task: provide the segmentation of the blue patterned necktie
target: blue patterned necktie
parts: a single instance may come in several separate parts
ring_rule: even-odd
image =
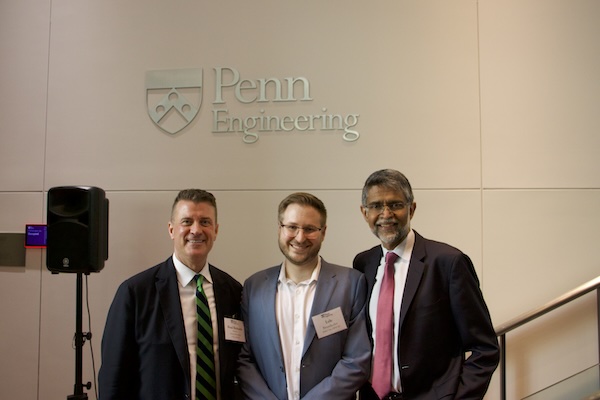
[[[196,400],[216,400],[216,386],[215,371],[213,349],[213,334],[210,310],[206,296],[203,290],[202,285],[204,278],[202,275],[197,275],[195,279],[197,284],[196,293],[197,326],[198,326],[196,353]]]

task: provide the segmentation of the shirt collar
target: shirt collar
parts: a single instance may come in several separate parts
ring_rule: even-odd
[[[182,287],[187,286],[194,278],[197,275],[196,272],[191,269],[184,264],[174,254],[172,256],[177,275],[177,278]],[[208,260],[200,272],[208,282],[212,283],[212,279],[208,265]]]

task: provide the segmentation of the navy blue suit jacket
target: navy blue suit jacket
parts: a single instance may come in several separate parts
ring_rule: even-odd
[[[182,400],[190,398],[191,384],[189,355],[179,295],[177,278],[173,260],[170,256],[166,261],[136,275],[123,282],[118,289],[108,314],[102,342],[102,365],[99,372],[99,398],[103,400]],[[234,377],[240,344],[224,340],[224,317],[240,317],[241,284],[229,275],[209,264],[214,287],[214,292],[217,311],[222,399],[234,399]]]
[[[446,244],[426,239],[415,232],[415,242],[409,266],[399,318],[399,343],[398,356],[404,399],[482,399],[499,360],[499,350],[497,338],[479,286],[479,282],[471,260],[459,250]],[[377,270],[384,253],[379,245],[355,256],[353,267],[365,274],[370,298]],[[361,399],[376,399],[373,389],[367,384],[361,391]],[[465,352],[471,352],[470,356],[465,360]],[[369,332],[373,331],[369,323]]]

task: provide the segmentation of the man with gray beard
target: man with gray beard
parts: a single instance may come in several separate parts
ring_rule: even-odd
[[[373,232],[380,240],[382,244],[356,255],[352,267],[364,273],[367,280],[369,302],[367,308],[369,337],[373,346],[373,360],[370,380],[360,390],[360,400],[467,399],[482,399],[499,360],[499,350],[497,338],[479,286],[478,278],[470,258],[459,250],[446,244],[426,239],[410,228],[410,222],[417,208],[408,178],[398,171],[386,169],[374,172],[366,181],[362,193],[361,213]]]

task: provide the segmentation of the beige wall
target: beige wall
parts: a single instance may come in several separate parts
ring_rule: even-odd
[[[595,245],[600,235],[598,206],[600,202],[599,133],[600,72],[600,2],[593,0],[487,0],[350,2],[341,0],[290,2],[273,1],[233,2],[132,0],[128,1],[2,0],[0,10],[0,232],[23,232],[25,223],[46,221],[46,190],[59,185],[90,185],[104,188],[110,201],[110,256],[103,271],[88,278],[96,368],[100,365],[100,341],[108,307],[118,284],[127,277],[165,259],[173,249],[166,231],[170,205],[178,189],[197,186],[214,192],[219,204],[220,234],[210,260],[242,281],[253,272],[281,261],[276,242],[276,205],[290,191],[309,190],[324,200],[331,216],[322,255],[329,261],[349,265],[356,253],[377,243],[358,212],[362,182],[373,170],[390,166],[406,173],[414,186],[418,206],[413,225],[424,236],[452,243],[473,257],[495,326],[536,307],[599,275]],[[0,267],[0,398],[51,400],[72,395],[74,379],[75,275],[48,273],[43,250],[27,250],[27,267]],[[508,398],[521,398],[598,362],[596,300],[588,295],[571,306],[508,336]],[[312,102],[244,104],[234,101],[232,90],[225,91],[230,114],[258,115],[261,109],[281,115],[358,113],[360,139],[346,143],[339,132],[264,133],[255,144],[244,144],[240,134],[211,133],[215,67],[235,67],[245,79],[304,77],[310,80]],[[171,137],[154,126],[146,111],[145,71],[202,67],[204,74],[203,102],[198,117],[180,133]],[[84,347],[84,382],[93,380],[89,345]],[[498,399],[497,375],[486,399]]]

